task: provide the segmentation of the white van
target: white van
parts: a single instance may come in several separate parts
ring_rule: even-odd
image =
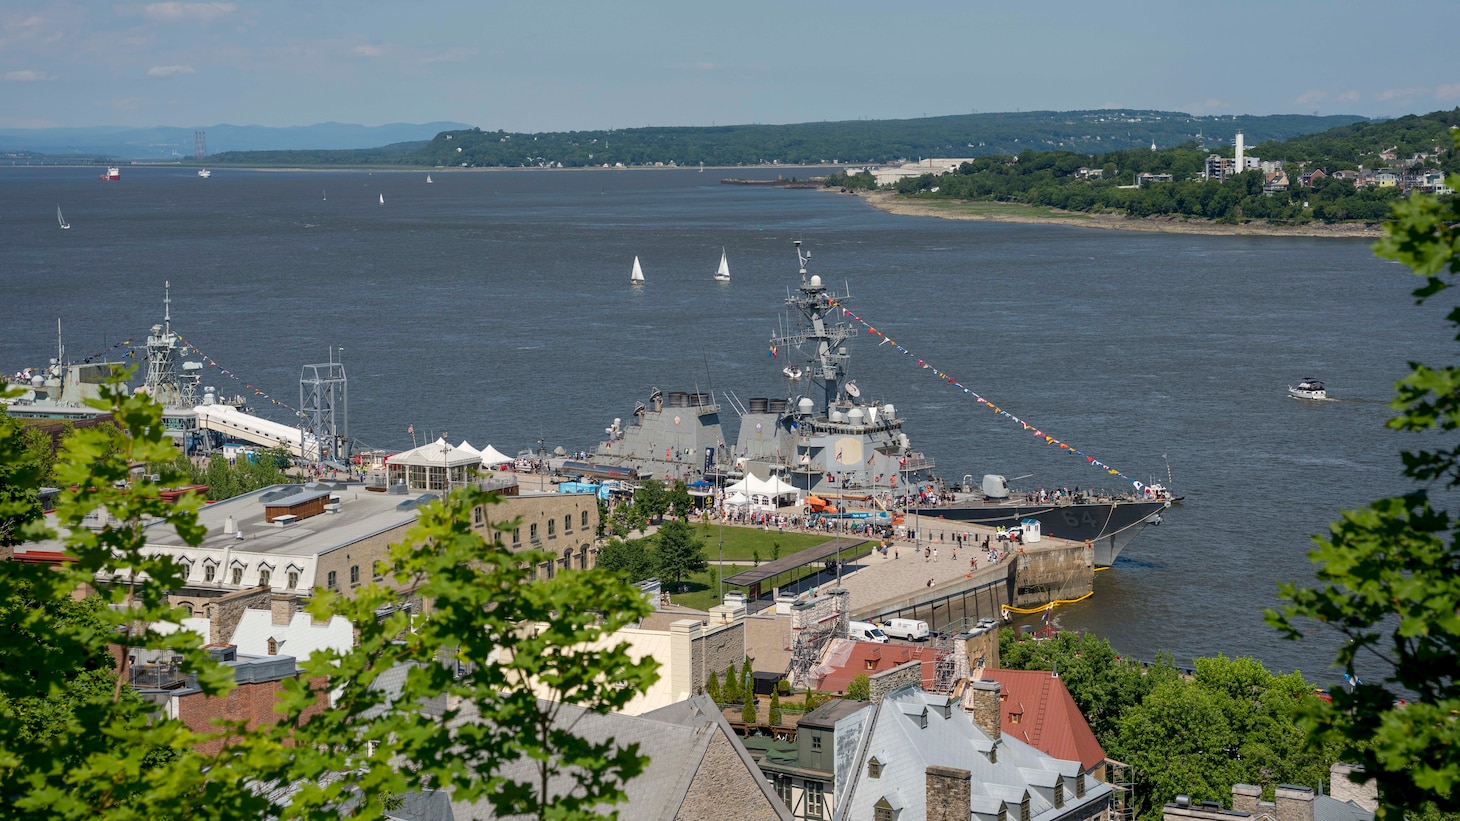
[[[886,633],[875,625],[867,622],[851,621],[849,625],[849,638],[855,641],[860,641],[876,643],[888,643],[889,639]]]
[[[930,631],[927,622],[919,620],[897,618],[891,620],[884,626],[883,631],[890,637],[913,641],[924,641],[929,635]]]

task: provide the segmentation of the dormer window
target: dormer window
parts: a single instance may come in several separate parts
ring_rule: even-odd
[[[1065,803],[1064,786],[1064,778],[1057,778],[1054,788],[1054,804],[1056,808],[1063,808]]]
[[[267,655],[277,655],[278,647],[278,642],[275,638],[271,637],[267,639]]]
[[[204,582],[213,582],[216,576],[217,566],[211,561],[206,561],[203,568]]]
[[[876,758],[874,757],[868,761],[868,777],[875,779],[880,778],[882,767],[882,763]]]

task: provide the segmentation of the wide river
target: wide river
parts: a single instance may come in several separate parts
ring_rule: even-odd
[[[1002,473],[1026,487],[1113,486],[1110,477],[1036,439],[933,374],[941,371],[1042,430],[1142,481],[1172,479],[1187,501],[1134,541],[1087,602],[1060,610],[1060,627],[1098,631],[1126,655],[1245,655],[1328,682],[1336,636],[1318,630],[1301,643],[1284,642],[1261,621],[1281,581],[1314,579],[1305,553],[1341,510],[1405,490],[1398,453],[1420,442],[1384,428],[1394,384],[1410,359],[1439,363],[1452,351],[1440,305],[1417,308],[1407,294],[1419,283],[1406,269],[1376,258],[1361,240],[1169,235],[891,216],[852,197],[822,192],[721,185],[714,171],[504,171],[416,173],[219,171],[206,180],[185,169],[124,169],[120,182],[98,182],[93,169],[0,168],[0,368],[12,372],[54,357],[58,317],[73,360],[102,352],[162,321],[164,281],[170,281],[172,326],[211,363],[204,383],[252,396],[254,407],[290,425],[302,365],[328,361],[331,346],[341,347],[349,378],[349,432],[368,447],[399,448],[440,433],[514,454],[523,447],[591,449],[613,417],[626,418],[651,389],[731,391],[741,399],[787,394],[781,360],[766,355],[789,288],[799,284],[792,239],[813,250],[812,272],[852,290],[851,309],[897,345],[863,331],[853,343],[851,369],[864,393],[895,404],[916,447],[933,456],[945,477]],[[1324,380],[1337,401],[1314,403],[1288,399],[1286,387],[1309,375]],[[732,282],[711,281],[722,247],[729,253]],[[627,280],[636,255],[648,282],[632,289]],[[59,205],[72,228],[60,231],[53,213]]]

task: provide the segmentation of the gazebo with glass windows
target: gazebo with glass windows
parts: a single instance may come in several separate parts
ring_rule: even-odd
[[[411,450],[388,457],[386,462],[387,480],[390,486],[405,485],[407,492],[444,492],[453,487],[477,482],[483,456],[464,442],[464,447],[453,447],[443,438]]]

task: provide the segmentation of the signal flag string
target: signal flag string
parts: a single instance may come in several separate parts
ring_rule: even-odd
[[[212,358],[200,350],[193,344],[178,334],[178,339],[194,353],[206,360],[207,364],[240,384],[255,395],[262,397],[269,402],[285,409],[302,419],[308,418],[296,408],[269,395],[261,389],[245,382],[237,375],[231,371],[221,366]]]
[[[829,305],[839,308],[843,315],[867,329],[868,334],[879,337],[883,341],[877,346],[889,345],[905,356],[916,361],[917,367],[929,371],[943,381],[971,397],[994,412],[1022,426],[1023,430],[1031,432],[1035,438],[1085,460],[1088,465],[1101,470],[1108,475],[1118,477],[1130,483],[1137,492],[1144,491],[1146,486],[1107,464],[1050,435],[999,407],[991,401],[964,385],[952,376],[934,367],[878,330],[861,317],[853,313],[835,300],[831,300]]]

